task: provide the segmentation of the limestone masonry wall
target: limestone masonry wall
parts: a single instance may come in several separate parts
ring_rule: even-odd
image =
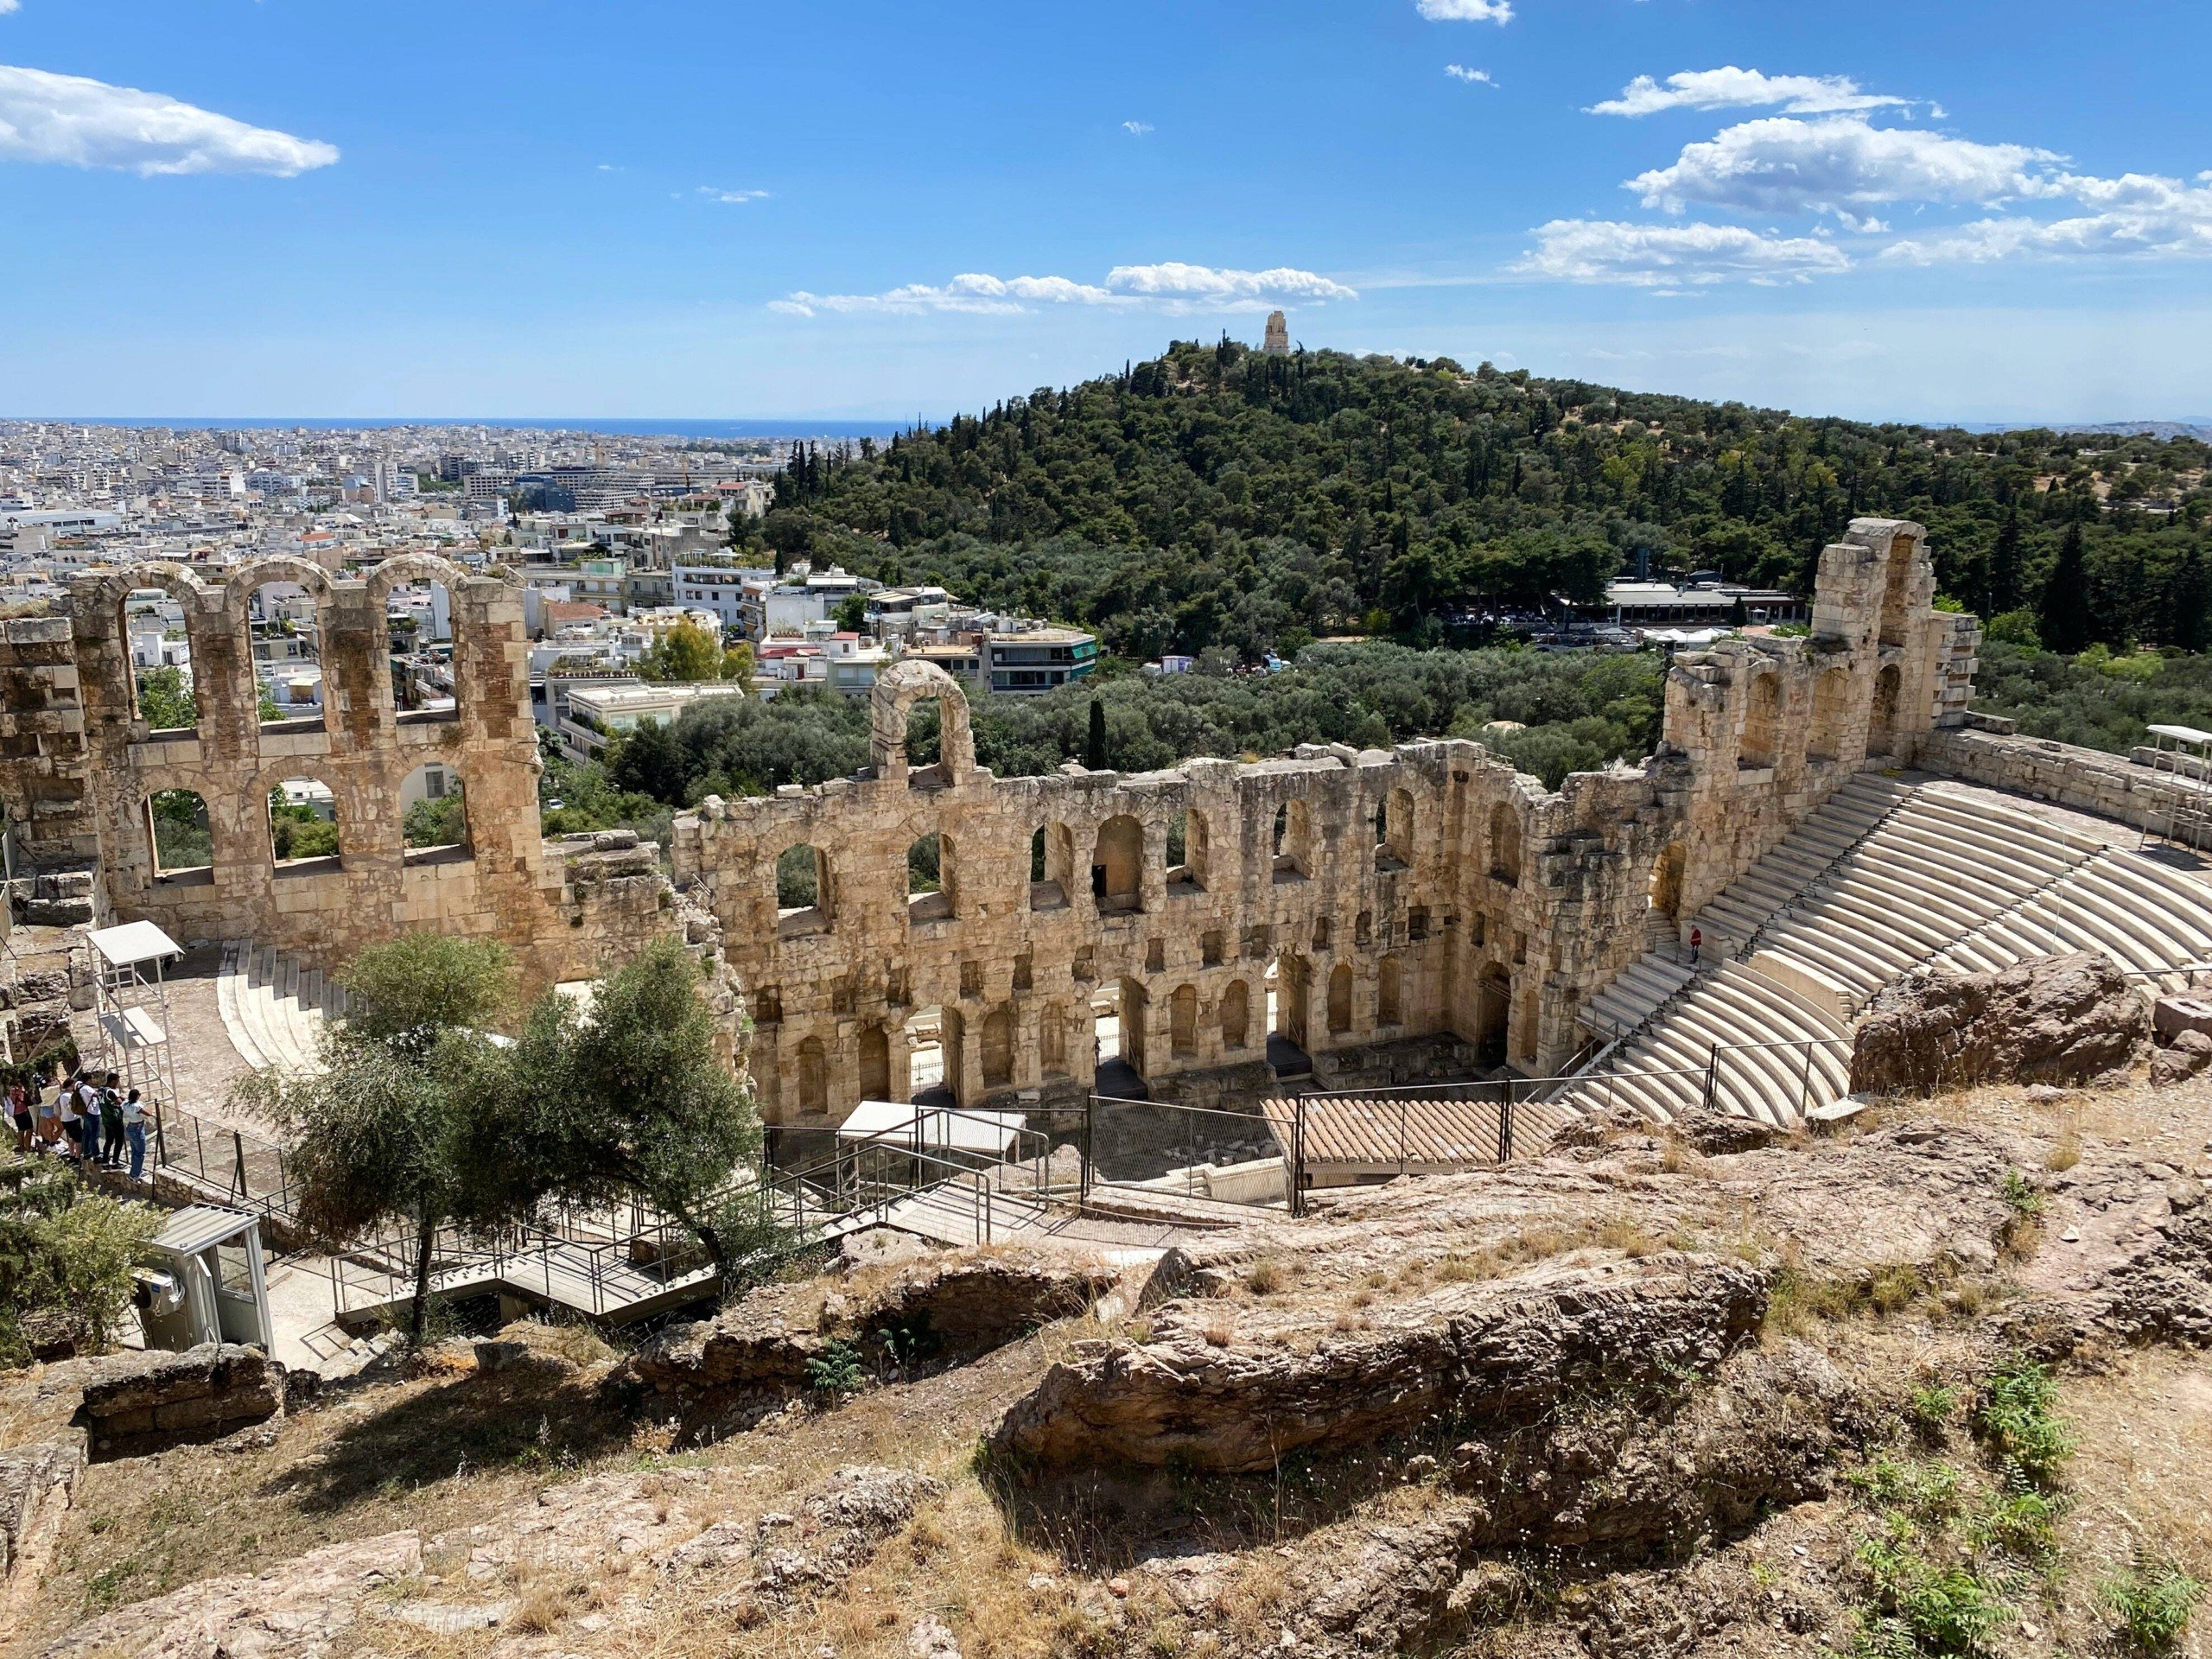
[[[516,948],[533,983],[591,976],[665,932],[723,957],[749,1000],[763,1116],[774,1124],[827,1127],[862,1098],[905,1098],[920,1043],[942,1033],[946,1084],[960,1102],[1078,1100],[1096,1081],[1092,1001],[1105,996],[1122,1014],[1122,1056],[1159,1093],[1198,1101],[1317,1081],[1397,1083],[1465,1061],[1553,1075],[1585,1046],[1579,1012],[1663,929],[1677,928],[1866,764],[1996,765],[1957,725],[1970,697],[1977,626],[1932,610],[1933,574],[1919,525],[1862,518],[1821,556],[1810,638],[1738,638],[1674,661],[1659,752],[1641,766],[1572,777],[1554,793],[1471,741],[1415,741],[1389,751],[1313,747],[1255,765],[1206,759],[1141,777],[1084,771],[1003,780],[978,767],[962,690],[928,664],[895,664],[874,689],[871,766],[853,778],[764,798],[708,802],[675,823],[673,891],[632,837],[541,838],[520,590],[428,556],[396,557],[357,580],[282,556],[213,574],[162,563],[79,579],[68,619],[11,622],[0,635],[0,801],[35,860],[60,866],[98,857],[104,909],[118,921],[148,917],[185,942],[251,938],[336,969],[364,944],[414,928],[502,938]],[[262,721],[252,666],[251,595],[272,582],[297,582],[315,597],[325,707],[319,719]],[[199,716],[195,730],[154,731],[140,715],[121,616],[130,590],[158,586],[184,607]],[[456,709],[435,715],[395,708],[385,608],[394,582],[430,580],[451,594]],[[266,808],[270,788],[295,778],[320,781],[334,798],[342,850],[330,858],[277,861]],[[467,844],[423,852],[404,845],[401,787],[430,760],[463,779]],[[213,849],[202,868],[158,867],[149,801],[176,789],[206,802]],[[912,705],[928,697],[941,709],[940,759],[911,767],[905,739]],[[909,849],[935,836],[936,890],[909,893]]]
[[[1916,762],[1927,769],[2133,825],[2212,851],[2212,824],[2174,817],[2175,774],[2153,770],[2141,760],[2057,742],[1968,727],[1929,732],[1919,741]]]
[[[547,843],[539,830],[537,738],[528,701],[527,645],[519,588],[426,555],[389,559],[360,579],[337,578],[308,560],[278,556],[213,573],[163,562],[85,575],[73,586],[70,618],[10,622],[0,642],[0,682],[8,696],[0,735],[0,794],[34,866],[97,861],[105,918],[153,920],[184,944],[249,938],[338,969],[364,945],[412,929],[497,938],[513,946],[531,986],[592,976],[672,925],[674,899],[650,849],[588,837]],[[324,707],[319,717],[262,721],[248,605],[260,587],[297,582],[315,596]],[[397,582],[441,582],[453,600],[454,710],[404,712],[395,706],[385,597]],[[198,722],[193,729],[154,730],[141,715],[122,613],[128,594],[160,588],[183,607]],[[271,789],[297,779],[330,790],[341,847],[336,856],[277,861],[267,805]],[[433,760],[461,780],[467,824],[464,844],[421,851],[404,846],[401,789],[416,769]],[[169,871],[159,866],[149,803],[164,791],[192,791],[204,802],[213,850],[206,864]]]
[[[1204,1098],[1205,1079],[1240,1069],[1264,1083],[1306,1055],[1324,1077],[1361,1070],[1386,1046],[1434,1038],[1470,1046],[1479,1062],[1548,1076],[1576,1055],[1579,1009],[1645,948],[1654,917],[1673,926],[1745,869],[1868,760],[1906,754],[1971,670],[1972,626],[1932,612],[1933,577],[1920,526],[1868,518],[1822,556],[1812,638],[1736,639],[1675,662],[1661,752],[1643,766],[1575,776],[1554,794],[1470,741],[1419,741],[1388,752],[1311,747],[1255,765],[1210,760],[1128,778],[1070,765],[1051,777],[1001,780],[976,766],[965,703],[953,681],[926,664],[899,664],[877,684],[870,767],[856,777],[761,799],[709,800],[677,822],[671,849],[677,880],[706,896],[753,1004],[753,1065],[766,1121],[798,1128],[836,1123],[861,1098],[906,1098],[914,1049],[941,1031],[946,1087],[963,1105],[1079,1096],[1095,1083],[1092,1001],[1103,995],[1121,1014],[1122,1056],[1157,1092]],[[905,750],[908,714],[923,697],[943,709],[941,760],[914,769]],[[909,893],[909,849],[936,836],[940,890]]]

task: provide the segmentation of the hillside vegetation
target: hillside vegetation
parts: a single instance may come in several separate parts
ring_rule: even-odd
[[[1821,419],[1433,361],[1313,353],[1268,359],[1225,340],[1216,346],[1178,342],[1160,359],[1062,391],[1045,389],[878,447],[801,454],[779,481],[774,509],[752,534],[784,561],[804,554],[890,582],[937,581],[969,599],[1096,627],[1109,650],[1135,658],[1222,646],[1249,660],[1344,629],[1388,630],[1407,643],[1432,644],[1488,613],[1596,595],[1618,570],[1714,570],[1753,584],[1808,587],[1819,550],[1861,513],[1912,518],[1929,526],[1942,590],[1986,617],[2019,612],[2050,646],[2206,644],[2207,445],[2196,441],[2024,431],[1995,435]]]

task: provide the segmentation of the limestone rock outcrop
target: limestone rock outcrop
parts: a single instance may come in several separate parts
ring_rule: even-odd
[[[2160,1086],[2171,1086],[2192,1078],[2212,1066],[2212,1036],[2202,1031],[2190,1030],[2180,1033],[2169,1046],[2154,1050],[2151,1059],[2150,1081]]]
[[[696,1427],[721,1409],[753,1399],[774,1402],[806,1383],[808,1363],[834,1342],[849,1342],[871,1358],[885,1351],[882,1338],[895,1332],[903,1360],[960,1359],[984,1353],[1043,1325],[1084,1311],[1113,1281],[1114,1271],[1097,1261],[1061,1254],[1012,1248],[941,1253],[883,1269],[863,1269],[842,1286],[808,1283],[766,1286],[748,1293],[714,1319],[673,1328],[634,1356],[628,1373],[658,1399]]]
[[[1707,1373],[1757,1326],[1766,1306],[1766,1274],[1751,1263],[1669,1252],[1645,1259],[1550,1263],[1502,1284],[1445,1284],[1421,1296],[1377,1307],[1369,1318],[1306,1343],[1313,1315],[1294,1304],[1225,1310],[1202,1301],[1178,1302],[1158,1316],[1152,1340],[1085,1344],[1005,1415],[993,1438],[999,1450],[1060,1465],[1103,1459],[1157,1465],[1173,1462],[1227,1473],[1271,1469],[1285,1453],[1313,1447],[1340,1447],[1408,1430],[1433,1416],[1516,1421],[1567,1393],[1631,1388],[1667,1373]]]
[[[81,1447],[73,1443],[43,1441],[0,1450],[0,1629],[3,1629],[8,1612],[31,1592],[73,1497],[85,1461]]]
[[[1929,1093],[1938,1089],[2000,1083],[2083,1084],[2131,1065],[2149,1033],[2148,1001],[2107,958],[2095,953],[2082,952],[2028,960],[1994,974],[1955,975],[1923,971],[1908,976],[1878,998],[1858,1030],[1850,1083],[1853,1093]]]

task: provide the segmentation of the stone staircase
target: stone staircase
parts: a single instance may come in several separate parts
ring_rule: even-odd
[[[1587,1110],[1618,1102],[1665,1122],[1711,1095],[1717,1108],[1785,1128],[1835,1101],[1848,1089],[1848,1034],[1876,993],[1918,966],[1983,972],[2058,950],[2095,950],[2159,988],[2179,988],[2182,964],[2212,961],[2212,884],[1973,791],[1940,783],[1913,784],[1864,773],[1693,919],[1704,933],[1704,959],[1694,976],[1664,950],[1649,953],[1591,1003],[1584,1019],[1594,1036],[1618,1041],[1595,1077],[1561,1091],[1561,1103]]]
[[[318,969],[303,968],[273,948],[240,940],[226,943],[217,984],[218,1007],[232,1046],[250,1066],[297,1071],[316,1070],[321,1034],[327,1020],[344,1016],[346,999],[343,988]]]

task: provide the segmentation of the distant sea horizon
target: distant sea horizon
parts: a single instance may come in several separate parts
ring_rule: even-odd
[[[240,417],[45,415],[5,415],[0,420],[54,423],[99,427],[280,430],[283,429],[369,430],[402,427],[485,428],[597,433],[613,435],[703,438],[885,438],[911,429],[915,421],[833,420],[809,417],[713,420],[685,418],[647,419],[565,417],[419,416],[359,417]]]

